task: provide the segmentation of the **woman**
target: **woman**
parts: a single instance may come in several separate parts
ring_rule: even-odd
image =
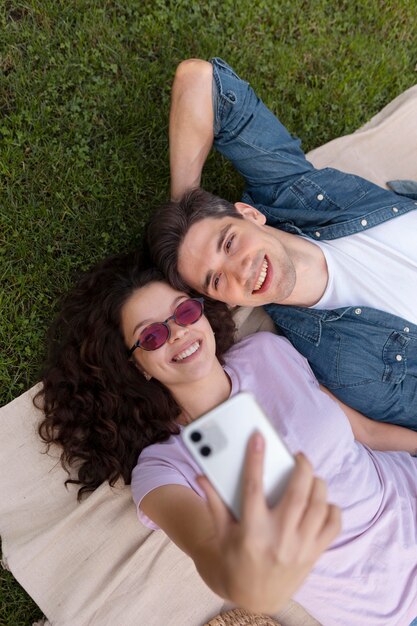
[[[417,603],[417,462],[406,452],[374,452],[367,446],[412,452],[417,449],[416,433],[394,426],[373,422],[335,401],[318,385],[305,359],[283,338],[260,332],[231,347],[231,324],[226,308],[211,304],[206,318],[201,301],[171,288],[156,270],[141,271],[134,255],[107,260],[82,278],[63,306],[41,395],[46,417],[39,430],[45,441],[62,444],[64,466],[77,465],[77,476],[69,481],[81,483],[80,495],[108,479],[112,484],[121,475],[128,483],[132,471],[132,490],[141,521],[153,528],[162,528],[194,561],[203,579],[219,594],[250,609],[273,613],[280,608],[296,590],[295,598],[319,620],[328,625],[409,624],[415,616]],[[302,456],[288,490],[276,508],[269,511],[261,494],[263,442],[256,435],[250,443],[245,473],[243,515],[240,525],[233,520],[182,445],[178,434],[182,426],[244,388],[253,392],[292,452],[305,451],[319,476],[327,481],[330,498],[342,511],[342,532],[334,539],[339,527],[337,507],[327,504],[323,479],[315,479]],[[331,546],[315,561],[333,539]]]

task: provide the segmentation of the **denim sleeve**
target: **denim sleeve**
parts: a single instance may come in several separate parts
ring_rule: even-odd
[[[315,168],[306,160],[300,145],[300,141],[292,136],[275,116],[264,104],[247,82],[239,78],[230,66],[218,57],[211,60],[213,70],[214,145],[234,166],[244,177],[248,192],[256,202],[267,204],[276,196],[276,186],[288,182]]]
[[[417,181],[411,180],[395,180],[391,181],[387,181],[387,186],[391,189],[397,194],[405,196],[414,200],[417,200]]]

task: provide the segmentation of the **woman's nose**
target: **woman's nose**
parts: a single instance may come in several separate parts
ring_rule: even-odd
[[[182,326],[178,324],[177,324],[173,319],[168,322],[169,323],[170,331],[170,335],[169,342],[171,343],[181,338],[187,334],[188,332],[188,327],[186,326]]]

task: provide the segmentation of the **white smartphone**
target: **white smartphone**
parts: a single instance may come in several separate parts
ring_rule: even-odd
[[[249,438],[256,431],[261,432],[265,441],[265,452],[263,477],[265,497],[269,506],[275,505],[283,493],[296,463],[293,457],[267,418],[253,395],[247,392],[241,392],[186,426],[181,433],[184,444],[225,503],[232,512],[236,519],[240,519],[241,489],[244,462]]]

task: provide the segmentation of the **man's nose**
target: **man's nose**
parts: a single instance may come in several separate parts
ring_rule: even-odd
[[[251,258],[247,255],[242,255],[233,259],[231,270],[234,277],[237,282],[244,285],[247,281],[251,271]]]

